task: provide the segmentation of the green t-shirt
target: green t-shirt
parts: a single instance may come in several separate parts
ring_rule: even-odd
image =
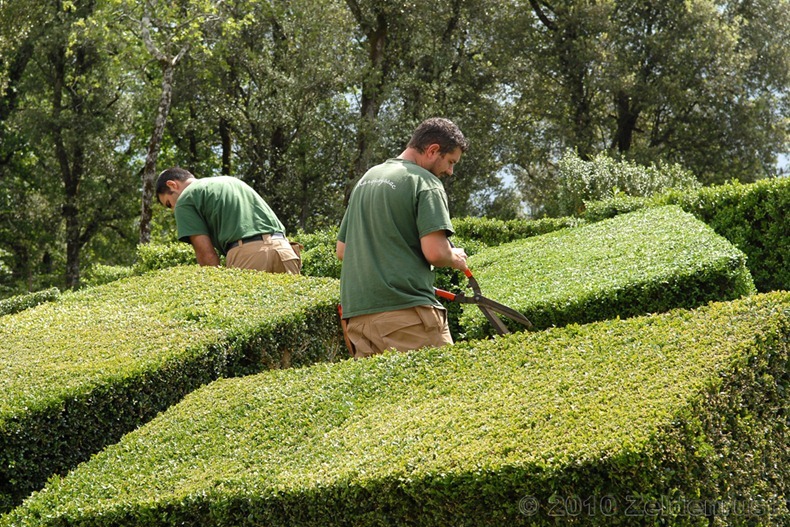
[[[338,234],[338,240],[346,244],[341,274],[341,302],[344,318],[423,305],[441,305],[436,299],[433,288],[434,274],[421,249],[420,238],[430,233],[442,230],[453,234],[446,195],[442,183],[436,176],[412,162],[399,159],[391,159],[367,171],[353,191]]]
[[[241,180],[227,175],[207,178],[197,179],[184,189],[177,201],[174,211],[179,239],[188,242],[191,235],[208,235],[214,247],[224,254],[227,244],[249,236],[279,232],[284,232],[284,227],[270,207],[257,192]]]

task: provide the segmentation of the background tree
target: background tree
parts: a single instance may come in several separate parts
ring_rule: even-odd
[[[201,177],[227,173],[247,181],[271,203],[291,231],[337,226],[353,183],[368,167],[400,152],[413,128],[425,117],[443,115],[457,122],[472,143],[454,177],[445,181],[453,215],[517,216],[522,197],[538,216],[557,198],[558,163],[569,148],[585,162],[602,154],[647,166],[679,166],[707,184],[735,178],[746,181],[775,174],[777,154],[788,152],[788,89],[790,65],[790,0],[690,0],[683,2],[620,0],[411,0],[193,0],[163,1],[89,0],[84,2],[3,0],[0,15],[0,293],[52,285],[77,286],[81,270],[94,263],[131,264],[137,243],[150,233],[173,240],[172,215],[153,207],[150,187],[155,165],[182,165]],[[502,181],[514,180],[521,195]]]
[[[564,0],[531,0],[498,12],[500,21],[494,26],[502,30],[498,54],[507,92],[510,117],[507,128],[515,132],[508,159],[525,195],[539,207],[545,195],[554,193],[553,180],[561,151],[572,147],[584,160],[598,152],[610,152],[645,164],[662,161],[681,164],[709,184],[735,178],[745,181],[776,174],[776,154],[787,147],[787,131],[778,115],[787,115],[787,22],[790,6],[786,0],[774,3],[697,0],[686,2],[649,2],[630,0],[587,2]],[[769,16],[783,20],[770,26]]]
[[[76,288],[79,284],[82,250],[101,229],[109,228],[122,219],[124,207],[119,204],[129,194],[124,181],[114,170],[115,142],[116,109],[121,98],[111,65],[99,41],[89,31],[87,21],[96,8],[96,2],[85,2],[78,5],[53,1],[40,4],[37,22],[41,30],[31,42],[30,59],[18,77],[19,102],[14,112],[6,120],[20,137],[24,137],[24,150],[16,150],[14,157],[28,151],[29,169],[23,172],[28,176],[24,182],[31,190],[25,195],[42,206],[54,207],[62,219],[63,230],[53,229],[58,223],[49,223],[47,230],[33,233],[37,243],[60,242],[65,246],[65,270],[62,285]],[[50,247],[43,251],[43,266],[49,266],[61,249]],[[50,215],[43,211],[41,219]]]

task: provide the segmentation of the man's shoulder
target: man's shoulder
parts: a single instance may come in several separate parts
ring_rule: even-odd
[[[441,181],[433,174],[429,171],[413,162],[398,158],[391,158],[384,162],[369,169],[360,181],[360,183],[371,184],[375,180],[389,180],[394,183],[401,182],[408,182],[414,186],[423,187],[443,187]]]

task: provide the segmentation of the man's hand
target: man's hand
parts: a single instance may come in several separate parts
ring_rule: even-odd
[[[445,231],[441,230],[427,234],[420,239],[422,252],[428,262],[436,267],[450,267],[464,271],[468,268],[466,262],[467,256],[464,250],[460,248],[456,248],[451,245]]]
[[[220,265],[220,261],[209,236],[205,235],[190,235],[190,241],[194,249],[199,266],[214,266],[216,267]]]

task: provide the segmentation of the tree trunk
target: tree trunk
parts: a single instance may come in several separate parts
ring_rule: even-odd
[[[139,244],[145,244],[150,242],[151,230],[151,221],[153,212],[156,172],[156,164],[160,150],[166,122],[169,113],[172,97],[172,89],[175,66],[171,61],[161,60],[161,64],[163,76],[161,91],[153,132],[149,142],[147,154],[142,176],[142,201]]]
[[[631,98],[627,93],[620,91],[615,97],[615,104],[617,111],[617,128],[616,135],[613,140],[612,148],[617,148],[618,153],[624,153],[629,151],[631,147],[634,133],[640,113],[632,103]]]
[[[363,79],[362,86],[359,127],[357,131],[357,151],[352,170],[348,177],[344,194],[344,206],[347,206],[353,186],[355,180],[369,168],[375,127],[379,111],[382,105],[383,93],[389,66],[386,51],[389,29],[386,13],[378,12],[374,24],[368,24],[364,19],[358,4],[353,0],[347,0],[347,4],[365,33],[368,47],[368,58],[367,73]]]
[[[71,159],[63,138],[63,126],[61,116],[63,109],[63,94],[66,89],[66,49],[61,46],[50,55],[54,71],[52,101],[53,138],[56,156],[65,193],[62,208],[62,214],[66,227],[66,246],[67,256],[65,282],[68,288],[76,289],[79,285],[80,275],[80,253],[81,249],[79,209],[78,201],[79,195],[79,184],[83,175],[84,163],[84,152],[79,142],[75,142],[74,150],[71,154]],[[78,99],[72,102],[76,114],[84,108],[78,96],[74,93],[73,97]],[[82,54],[78,52],[76,57],[78,71],[83,58]]]
[[[181,59],[189,50],[189,45],[185,45],[176,56],[170,57],[158,49],[152,39],[150,32],[151,21],[146,2],[146,11],[141,22],[141,34],[144,43],[150,54],[155,57],[161,66],[163,75],[162,86],[153,132],[148,146],[148,150],[142,176],[142,195],[139,244],[146,244],[150,242],[152,211],[155,190],[156,164],[160,150],[165,127],[171,104],[173,80],[176,66]]]
[[[224,117],[220,117],[219,128],[219,133],[221,140],[221,173],[224,175],[232,175],[232,139],[231,130],[226,118]]]

